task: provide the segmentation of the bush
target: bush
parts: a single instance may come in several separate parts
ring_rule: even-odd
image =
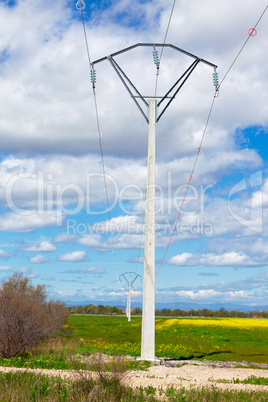
[[[15,273],[7,282],[2,281],[0,288],[0,355],[4,358],[9,358],[17,355],[28,347],[49,336],[59,331],[66,322],[68,318],[68,314],[63,303],[57,301],[47,300],[47,296],[45,287],[40,285],[34,287],[28,278],[19,273]]]

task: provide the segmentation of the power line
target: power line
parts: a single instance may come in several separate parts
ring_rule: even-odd
[[[176,2],[176,0],[174,0],[173,3],[169,19],[167,27],[164,38],[163,44],[165,44],[167,39],[167,37],[169,30],[173,14]],[[164,47],[162,47],[161,50],[160,56],[157,65],[156,79],[155,86],[155,97],[157,93],[158,80],[159,74],[159,69],[161,60],[163,55]],[[137,272],[138,266],[140,263],[140,258],[142,242],[142,234],[139,246],[138,255],[135,272]],[[142,219],[142,227],[144,226],[145,212],[144,208],[143,210]]]
[[[233,61],[224,76],[220,83],[216,85],[216,89],[211,105],[208,116],[202,136],[198,150],[197,148],[197,153],[194,162],[191,174],[190,174],[183,199],[180,207],[179,212],[175,221],[172,232],[165,250],[165,252],[156,272],[156,275],[161,268],[164,262],[171,243],[179,220],[181,218],[181,214],[183,207],[189,188],[190,184],[193,179],[193,175],[195,170],[199,155],[202,150],[202,146],[213,109],[215,101],[219,94],[219,89],[242,52],[250,38],[261,20],[265,13],[268,8],[268,5],[267,5],[257,21],[253,28],[249,30],[247,39],[246,40]]]
[[[167,27],[165,34],[163,43],[165,44],[167,39],[167,37],[169,30],[173,14],[176,2],[176,0],[174,0],[173,3],[169,19]],[[155,97],[157,93],[158,81],[159,73],[159,69],[163,54],[164,48],[165,47],[162,47],[159,59],[159,63],[158,63],[156,76],[155,89]]]
[[[119,277],[117,260],[115,251],[115,247],[112,227],[110,205],[109,200],[107,183],[105,166],[104,161],[103,149],[102,140],[102,135],[100,127],[100,122],[98,110],[98,106],[95,85],[96,80],[95,75],[95,71],[92,65],[90,55],[87,35],[86,30],[84,17],[83,10],[85,7],[85,2],[82,0],[78,0],[76,4],[77,9],[81,12],[81,19],[82,19],[84,35],[89,65],[91,78],[92,88],[94,100],[95,113],[98,133],[102,170],[104,182],[105,194],[107,210],[108,219],[111,224],[111,231],[110,236],[115,269],[116,273],[117,280],[119,281]]]
[[[165,44],[166,42],[167,37],[169,30],[173,14],[176,2],[176,0],[174,0],[173,3],[171,11],[170,16],[167,27],[163,43]],[[163,46],[160,54],[159,62],[161,63],[161,61],[163,54],[164,48]]]
[[[171,243],[175,232],[177,227],[177,224],[179,220],[180,219],[184,204],[186,201],[186,199],[190,185],[191,181],[192,181],[196,166],[199,156],[202,151],[202,145],[204,140],[208,125],[211,116],[215,101],[218,95],[218,89],[217,87],[210,107],[210,108],[209,112],[203,132],[199,146],[197,149],[197,151],[192,170],[190,175],[188,179],[188,181],[182,202],[172,230],[168,243],[166,247],[165,252],[156,272],[156,274],[158,273],[162,266],[164,262]]]
[[[237,60],[252,35],[249,32],[249,35],[224,76],[219,85],[217,85],[215,94],[214,94],[206,123],[204,129],[198,150],[196,155],[191,173],[189,177],[182,203],[174,225],[173,230],[169,239],[167,247],[158,269],[157,274],[164,261],[175,231],[177,223],[181,216],[182,209],[187,196],[191,181],[192,181],[199,155],[202,149],[202,146],[214,105],[219,89]],[[95,87],[95,82],[93,78],[92,82],[92,86],[94,98],[95,111],[98,131],[99,143],[101,157],[105,191],[108,218],[111,222],[111,218],[107,185],[104,161],[103,150],[98,109]],[[78,0],[77,7],[81,12],[82,21],[89,64],[91,75],[91,77],[94,77],[94,71],[90,56],[83,12],[85,5],[84,0]],[[174,0],[173,3],[163,43],[165,44],[169,30],[175,6],[177,0]],[[156,81],[155,86],[155,95],[157,90],[160,63],[163,55],[164,46],[163,45],[157,65]],[[118,278],[118,270],[112,230],[111,232],[111,240],[115,266]],[[267,5],[253,28],[252,27],[251,33],[254,31],[265,13],[268,7]],[[140,257],[141,243],[140,241],[139,255]],[[137,262],[136,271],[138,266],[138,260]]]
[[[155,97],[157,93],[158,79],[159,75],[159,71],[160,63],[162,59],[164,49],[164,45],[161,49],[159,60],[156,60],[157,68],[156,76],[155,89]],[[174,0],[173,3],[169,19],[164,38],[163,44],[165,44],[167,39],[167,37],[169,30],[173,14],[176,2],[176,0]],[[138,255],[135,272],[137,272],[138,267],[140,263],[140,257],[142,244],[142,240],[143,238],[141,234],[140,244],[139,245]],[[142,227],[144,226],[145,214],[145,209],[143,209],[142,220]],[[155,54],[157,53],[154,50]],[[158,58],[158,54],[156,57]]]
[[[219,85],[219,87],[221,86],[224,81],[235,63],[242,52],[247,43],[252,36],[252,34],[248,33],[248,36],[243,45],[239,51],[237,55],[227,71],[223,77]],[[259,18],[256,23],[254,27],[251,32],[255,31],[256,29],[256,28],[264,15],[268,7],[268,5],[267,5]]]

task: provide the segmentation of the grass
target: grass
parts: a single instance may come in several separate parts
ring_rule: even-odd
[[[250,369],[248,368],[253,369],[257,369],[268,370],[268,368],[265,368],[261,366],[251,364],[245,365],[237,364],[239,365],[237,365],[233,368],[237,368]]]
[[[222,391],[215,388],[210,389],[204,388],[185,390],[184,388],[177,390],[171,387],[165,392],[153,387],[139,387],[133,390],[131,387],[122,386],[117,377],[102,379],[100,378],[95,381],[91,378],[82,378],[78,381],[70,380],[64,380],[60,378],[28,373],[17,372],[15,373],[0,373],[0,401],[3,402],[15,401],[20,402],[28,401],[69,402],[75,402],[79,400],[81,402],[90,401],[94,402],[105,401],[119,401],[130,402],[157,401],[157,394],[167,401],[173,401],[190,402],[194,401],[211,402],[223,402],[232,401],[245,402],[249,401],[258,402],[267,401],[267,392],[263,391],[252,392],[236,391],[228,390]]]
[[[189,359],[199,359],[231,361],[240,361],[245,360],[249,362],[268,363],[268,320],[263,319],[235,318],[181,318],[162,318],[156,317],[156,356],[161,357],[166,357],[184,360]],[[101,349],[105,353],[117,353],[140,356],[141,322],[141,317],[133,317],[129,324],[125,317],[105,317],[81,315],[76,315],[69,318],[69,322],[75,338],[80,340],[80,346],[90,353],[97,349]]]
[[[268,386],[268,378],[264,377],[260,377],[252,376],[248,378],[243,380],[235,379],[234,378],[233,383],[238,384],[246,384],[259,385],[263,385]]]
[[[51,377],[44,375],[37,375],[30,373],[25,373],[18,372],[14,373],[0,373],[0,401],[16,401],[20,402],[29,401],[82,401],[93,401],[91,402],[125,400],[134,401],[139,400],[144,401],[148,399],[136,397],[133,391],[130,387],[123,387],[115,381],[108,381],[104,384],[101,380],[95,381],[89,378],[86,380],[82,379],[78,381],[70,380],[66,380],[56,377]]]
[[[100,374],[98,379],[83,378],[79,381],[67,380],[29,373],[0,373],[0,402],[7,401],[93,401],[112,400],[123,401],[156,401],[158,395],[162,395],[166,401],[227,401],[231,400],[242,401],[267,401],[267,392],[221,391],[217,389],[209,389],[203,388],[187,390],[170,388],[166,391],[152,387],[132,389],[128,387],[123,387],[111,363],[102,364],[101,369],[94,362],[86,367]],[[249,362],[248,368],[256,368],[251,363],[268,363],[268,320],[216,318],[192,319],[157,318],[156,320],[156,355],[183,360],[188,359],[199,359],[239,361],[245,360]],[[7,366],[34,368],[61,369],[61,370],[86,368],[79,357],[74,361],[71,357],[75,355],[92,354],[100,350],[107,354],[140,356],[141,317],[133,317],[130,323],[123,317],[77,315],[70,317],[69,324],[72,329],[72,335],[55,338],[40,343],[20,356],[10,359],[0,359],[0,365]],[[238,383],[267,385],[267,378],[253,376],[245,380],[232,380]],[[146,369],[150,363],[136,361],[126,363],[125,369]],[[107,377],[101,374],[111,370],[115,372],[112,381],[107,381]]]
[[[41,342],[22,355],[6,359],[0,358],[0,366],[10,367],[27,368],[53,369],[64,370],[68,370],[73,369],[74,361],[73,356],[80,356],[76,361],[76,367],[79,361],[79,368],[82,369],[95,370],[94,366],[82,362],[83,358],[82,354],[87,352],[83,341],[76,339],[54,338]],[[127,361],[127,369],[145,370],[150,366],[150,362],[138,361]],[[95,346],[90,349],[92,354],[100,351],[100,349]],[[109,363],[107,363],[104,371],[109,371]]]
[[[208,318],[200,319],[190,318],[177,319],[164,317],[156,319],[156,356],[179,359],[182,361],[187,359],[235,361],[245,361],[249,362],[248,368],[255,368],[249,363],[268,363],[268,320],[262,319],[252,319]],[[100,350],[104,353],[108,354],[140,356],[141,317],[133,317],[130,324],[125,317],[111,316],[98,316],[77,315],[69,317],[69,324],[72,329],[72,335],[55,338],[40,343],[23,355],[8,359],[0,359],[0,365],[5,366],[69,370],[72,366],[69,357],[75,355],[87,353],[92,354]],[[128,367],[144,369],[146,365],[139,362],[130,362]]]
[[[59,369],[63,370],[72,368],[72,364],[68,357],[77,354],[80,349],[80,343],[75,339],[54,338],[41,342],[22,355],[7,359],[0,358],[0,366],[13,367],[34,368],[49,369]]]

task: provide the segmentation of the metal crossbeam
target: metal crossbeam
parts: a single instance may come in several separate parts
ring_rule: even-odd
[[[147,102],[138,90],[127,76],[120,67],[115,61],[112,56],[108,56],[107,58],[119,77],[122,82],[132,98],[140,111],[147,122],[149,124],[149,120],[147,116],[140,105],[137,101],[135,97],[127,83],[128,82],[129,84],[134,90],[138,95],[140,99],[144,102],[147,107],[149,107],[149,105]]]
[[[157,107],[163,102],[172,91],[172,90],[176,88],[176,87],[184,76],[186,75],[186,77],[181,84],[177,89],[167,104],[159,115],[156,120],[157,123],[168,107],[175,98],[177,94],[180,90],[184,84],[190,76],[200,61],[200,59],[196,59],[192,64],[182,75],[176,82],[173,86],[162,99],[158,102]]]
[[[113,57],[126,52],[130,50],[134,49],[138,47],[154,47],[171,48],[175,50],[193,58],[198,59],[199,57],[193,54],[182,49],[171,44],[163,44],[159,43],[155,44],[151,43],[138,43],[136,44],[128,47],[114,53],[110,55],[112,57]],[[218,68],[215,64],[211,63],[208,61],[201,58],[200,61],[214,68]],[[107,59],[109,56],[107,56],[97,60],[92,63],[93,65],[101,62]]]
[[[156,119],[156,123],[158,122],[177,95],[180,90],[192,73],[196,67],[200,62],[208,65],[216,69],[217,67],[216,65],[193,54],[178,47],[171,44],[151,43],[138,43],[128,47],[104,57],[94,61],[92,64],[92,68],[94,68],[94,65],[106,60],[108,60],[120,79],[136,105],[148,124],[149,124],[149,119],[147,115],[149,106],[148,101],[147,103],[146,98],[155,99],[161,99],[157,104],[157,109],[164,102],[168,99],[170,99],[163,108],[158,115]],[[132,50],[138,47],[151,47],[154,49],[158,47],[165,48],[170,48],[186,55],[194,59],[194,61],[186,70],[164,96],[160,97],[154,96],[143,96],[136,87],[119,65],[114,59],[114,57],[131,50]],[[141,105],[138,100],[142,101],[146,108],[146,111]]]
[[[127,285],[129,285],[130,282],[132,286],[138,277],[140,277],[142,276],[138,274],[133,272],[125,272],[125,273],[120,275],[119,278],[119,280],[122,276],[125,280]],[[130,276],[133,274],[135,276],[133,280],[132,281],[127,279],[125,276],[125,275],[129,274],[130,274]]]

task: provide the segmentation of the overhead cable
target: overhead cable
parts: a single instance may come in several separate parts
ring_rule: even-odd
[[[193,179],[193,175],[195,170],[199,155],[202,150],[202,146],[211,116],[215,101],[219,94],[219,89],[237,60],[251,37],[252,37],[252,34],[255,30],[268,8],[268,5],[267,5],[254,26],[248,33],[248,36],[238,53],[225,74],[219,84],[218,81],[218,77],[216,71],[214,72],[213,77],[214,84],[216,88],[211,105],[208,116],[201,139],[199,148],[197,149],[197,153],[194,162],[191,174],[190,174],[183,199],[176,219],[167,245],[162,259],[156,272],[157,275],[164,262],[176,229],[178,221],[181,217],[181,214],[183,207],[189,188],[190,184]]]
[[[171,22],[173,15],[174,10],[176,2],[176,0],[174,0],[173,3],[169,19],[167,27],[164,38],[163,44],[165,44],[167,39],[167,37],[169,30]],[[159,73],[159,69],[163,54],[164,48],[165,47],[162,47],[160,55],[159,60],[157,67],[156,79],[155,86],[155,97],[157,93],[158,81]]]
[[[96,74],[91,62],[91,58],[90,55],[87,35],[86,30],[84,17],[83,10],[85,8],[85,4],[83,0],[78,0],[76,4],[77,9],[81,12],[81,15],[83,26],[84,35],[87,53],[90,71],[90,75],[91,79],[95,110],[96,120],[98,133],[100,153],[101,159],[102,170],[104,182],[105,193],[107,212],[108,220],[111,225],[111,231],[110,235],[113,257],[116,274],[117,279],[119,282],[119,277],[117,260],[116,256],[112,225],[111,216],[110,204],[109,200],[107,183],[105,166],[104,161],[103,149],[102,140],[102,135],[100,127],[100,123],[95,85],[96,81]]]
[[[252,36],[252,34],[248,33],[248,36],[241,48],[236,56],[234,60],[225,74],[222,79],[219,85],[219,87],[220,87],[226,78],[232,68],[242,52],[249,40]],[[252,30],[256,30],[256,28],[264,15],[268,7],[268,5],[267,5],[261,15],[257,21],[255,25],[252,29]]]

